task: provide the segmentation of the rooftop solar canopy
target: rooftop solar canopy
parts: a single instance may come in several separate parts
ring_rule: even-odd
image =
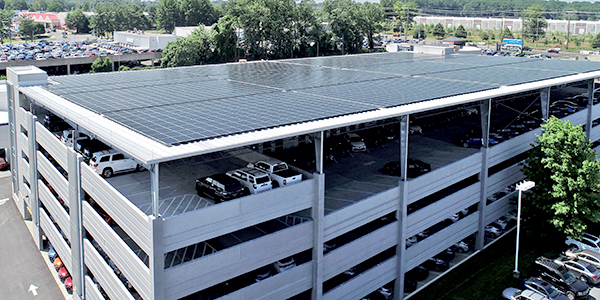
[[[138,71],[51,77],[47,90],[65,99],[108,118],[167,145],[174,145],[256,130],[328,118],[456,95],[492,89],[505,85],[513,85],[600,70],[600,63],[585,61],[537,60],[521,58],[478,56],[471,55],[431,56],[404,52],[252,62],[248,63],[212,65]]]

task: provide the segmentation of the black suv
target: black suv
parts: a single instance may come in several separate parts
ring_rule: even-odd
[[[590,290],[589,286],[579,280],[568,270],[563,266],[560,265],[552,260],[542,256],[537,258],[535,262],[531,267],[531,271],[532,275],[540,277],[551,284],[571,299],[580,298],[586,298]]]
[[[242,196],[246,194],[246,190],[239,181],[225,174],[217,174],[208,176],[196,179],[196,189],[199,196],[206,196],[212,199],[217,203],[233,199]]]
[[[54,132],[58,132],[62,130],[70,129],[71,128],[69,124],[64,121],[64,120],[57,116],[52,114],[46,114],[44,118],[44,124],[50,131]]]

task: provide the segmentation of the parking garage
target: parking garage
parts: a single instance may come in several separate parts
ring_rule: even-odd
[[[199,299],[272,298],[357,299],[365,296],[378,297],[393,289],[398,300],[448,268],[431,264],[461,240],[470,242],[469,253],[484,246],[510,227],[495,230],[487,229],[514,209],[509,187],[523,178],[518,165],[534,140],[542,120],[552,115],[586,125],[592,141],[598,140],[594,121],[600,114],[594,109],[593,81],[600,73],[594,63],[471,56],[434,57],[401,53],[289,60],[147,71],[48,78],[37,69],[13,69],[10,99],[13,129],[12,141],[14,196],[23,213],[48,238],[61,257],[69,257],[68,271],[81,280],[73,282],[77,293],[123,299]],[[285,161],[304,178],[300,183],[219,203],[195,191],[194,179],[242,168],[251,162],[273,158]],[[66,147],[41,121],[50,113],[65,122],[66,130],[95,139],[135,160],[144,169],[103,178],[83,161],[82,154]],[[408,276],[421,265],[431,268],[430,275],[420,281]],[[83,228],[81,237],[69,229],[75,226]],[[385,169],[392,162],[399,162],[396,170]],[[77,256],[73,249],[84,247],[84,254]],[[453,264],[465,255],[446,260]],[[18,102],[11,95],[20,95]]]

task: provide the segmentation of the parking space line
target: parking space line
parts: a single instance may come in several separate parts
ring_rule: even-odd
[[[336,187],[334,188],[333,189],[333,190],[337,190],[346,191],[354,192],[370,195],[376,194],[374,193],[364,191],[349,189],[342,188]]]
[[[182,213],[183,213],[187,212],[188,207],[191,205],[193,200],[193,196],[192,196]],[[185,196],[184,194],[184,199],[188,196],[190,196],[186,194]]]
[[[326,195],[325,200],[329,199],[334,200],[343,201],[353,203],[361,201],[363,199],[355,201],[344,199],[332,197],[327,197]]]

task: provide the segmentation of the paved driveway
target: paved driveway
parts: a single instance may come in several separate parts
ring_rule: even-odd
[[[11,183],[7,172],[0,172],[0,242],[0,278],[0,298],[4,300],[43,299],[65,299],[46,263],[37,248],[26,226],[21,217],[13,200],[9,199],[11,192]],[[38,287],[36,296],[28,290],[32,284]]]

